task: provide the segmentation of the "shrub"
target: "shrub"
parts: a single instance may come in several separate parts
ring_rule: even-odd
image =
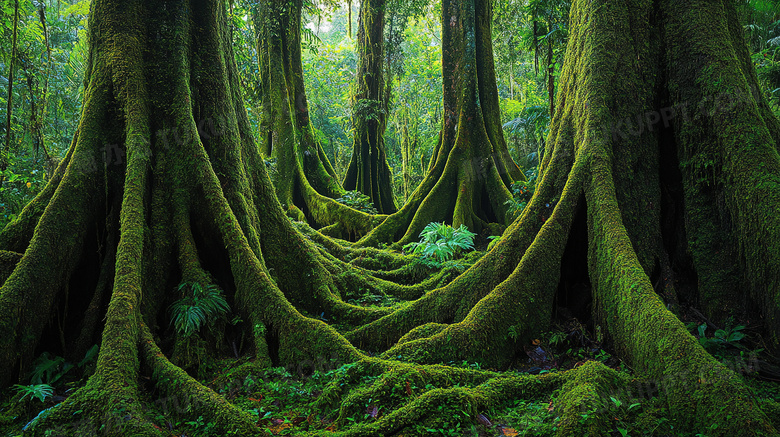
[[[420,235],[421,241],[410,243],[404,246],[404,251],[408,253],[412,253],[426,259],[432,258],[441,263],[448,261],[460,255],[463,251],[474,250],[473,239],[477,234],[471,232],[463,225],[456,229],[443,223],[438,223],[432,222],[426,226]]]
[[[172,323],[180,334],[186,337],[196,332],[210,319],[224,316],[229,311],[229,307],[221,291],[217,286],[212,284],[204,287],[195,282],[190,283],[184,282],[178,286],[179,292],[188,288],[183,298],[173,303],[170,308],[172,315]]]

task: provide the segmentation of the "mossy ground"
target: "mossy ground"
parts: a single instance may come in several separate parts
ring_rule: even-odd
[[[503,370],[485,368],[481,363],[462,361],[436,365],[421,365],[367,357],[345,364],[336,356],[285,367],[269,367],[255,356],[208,357],[188,370],[199,382],[227,400],[233,407],[248,414],[259,435],[375,435],[388,434],[408,436],[549,436],[556,435],[707,436],[707,429],[694,434],[677,430],[663,383],[643,378],[615,355],[609,338],[593,320],[580,322],[567,308],[560,307],[548,328],[523,348],[525,353]],[[708,327],[699,341],[746,384],[773,422],[780,418],[780,384],[772,380],[772,358],[760,348],[760,333],[749,325],[740,331],[747,335],[732,342],[721,342]],[[54,395],[45,400],[31,399],[20,401],[21,394],[10,388],[3,392],[0,402],[0,435],[22,436],[27,425],[85,385],[94,370],[94,363],[76,366],[63,361],[46,376],[53,379]],[[141,376],[147,382],[141,385],[140,401],[145,418],[165,436],[219,436],[227,434],[204,416],[192,416],[190,400],[181,399],[159,387],[147,376]],[[367,292],[350,298],[358,305],[379,308],[402,306],[402,299]],[[697,337],[704,322],[696,318],[688,308],[682,307],[682,320]],[[397,420],[397,416],[414,414],[410,406],[427,403],[424,414]],[[79,426],[79,413],[74,413],[73,424],[63,424],[63,430],[50,429],[48,435]],[[475,251],[468,259],[469,265],[483,254]],[[64,369],[71,368],[61,378],[56,376]]]

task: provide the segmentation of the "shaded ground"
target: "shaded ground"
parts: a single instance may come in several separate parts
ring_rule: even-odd
[[[543,385],[552,384],[553,390],[526,391],[484,410],[457,409],[444,420],[440,417],[432,421],[424,417],[398,435],[548,436],[557,433],[565,403],[567,375],[603,365],[614,370],[615,378],[621,381],[602,397],[601,411],[583,408],[579,417],[582,424],[606,413],[611,419],[611,435],[691,435],[676,432],[670,421],[663,382],[635,378],[632,369],[613,355],[610,343],[598,328],[594,329],[588,314],[589,302],[566,301],[565,294],[559,293],[554,323],[503,371],[488,369],[475,362],[450,362],[445,366],[427,366],[459,374],[448,384],[429,380],[424,372],[365,371],[380,360],[370,357],[355,363],[342,364],[336,356],[304,361],[295,366],[268,368],[251,356],[239,353],[242,346],[233,343],[234,355],[201,363],[188,369],[190,374],[254,418],[257,427],[268,435],[307,435],[349,431],[354,425],[375,423],[400,406],[440,391],[462,388],[477,390],[512,379]],[[698,310],[682,304],[681,319],[709,352],[739,375],[762,403],[767,400],[780,401],[780,373],[773,360],[761,347],[760,326],[744,321],[734,321],[727,326],[711,326]],[[54,391],[42,401],[18,386],[3,392],[0,417],[0,435],[21,436],[30,424],[83,385],[95,369],[96,346],[80,363],[73,363],[45,354],[38,358],[29,382],[49,382]],[[141,402],[155,426],[173,436],[204,436],[219,435],[213,424],[201,417],[194,421],[189,413],[195,407],[174,396],[162,396],[150,379],[142,391],[148,399]],[[366,292],[343,298],[346,302],[370,309],[403,306],[403,299]],[[349,404],[355,395],[339,400],[338,393],[370,392],[382,394],[378,399],[363,399],[359,405]],[[460,262],[467,267],[482,253],[476,252]],[[79,428],[78,414],[74,414],[74,422],[60,431]],[[396,363],[400,366],[424,369],[419,365]],[[466,373],[474,375],[470,383],[463,380]],[[101,431],[109,431],[113,425],[110,420]],[[377,391],[376,386],[387,383],[385,391]],[[162,350],[170,356],[172,351]]]

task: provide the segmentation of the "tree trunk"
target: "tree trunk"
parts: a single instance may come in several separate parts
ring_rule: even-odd
[[[94,0],[91,5],[89,38],[90,47],[82,118],[72,146],[46,187],[0,235],[2,270],[0,296],[0,386],[23,378],[40,349],[78,360],[91,343],[101,342],[97,369],[86,384],[37,425],[38,433],[57,424],[73,424],[73,414],[84,413],[68,431],[85,435],[163,435],[141,406],[142,375],[159,384],[160,394],[173,396],[191,406],[192,414],[214,421],[218,434],[260,435],[250,416],[192,378],[162,354],[157,339],[183,341],[167,324],[166,308],[182,296],[176,284],[195,283],[218,286],[243,322],[235,328],[221,326],[228,336],[253,338],[249,351],[264,365],[284,365],[324,357],[349,362],[359,358],[358,352],[325,323],[301,315],[291,302],[310,314],[326,313],[350,324],[379,318],[385,311],[352,306],[338,299],[338,288],[348,280],[338,275],[347,264],[319,256],[320,250],[295,230],[280,206],[251,133],[239,89],[223,1],[128,1]],[[221,341],[196,354],[233,355],[228,345]],[[349,283],[367,289],[364,278],[350,278]],[[48,322],[59,318],[64,331]]]
[[[431,221],[445,221],[456,227],[463,224],[476,233],[489,229],[494,235],[511,221],[505,202],[512,198],[508,188],[513,181],[525,179],[519,168],[510,157],[501,126],[491,40],[492,5],[490,1],[476,0],[463,1],[444,0],[442,4],[442,46],[444,119],[438,142],[433,154],[426,177],[402,208],[369,233],[359,244],[368,245],[397,241],[399,245],[417,239],[420,231]]]
[[[17,54],[17,42],[19,18],[19,5],[18,0],[14,0],[14,12],[12,38],[12,50],[9,64],[8,85],[7,110],[6,121],[6,134],[3,148],[0,151],[0,187],[2,185],[9,159],[9,155],[11,150],[12,130],[11,121],[12,123],[12,111],[14,71]]]
[[[90,52],[82,119],[70,150],[46,187],[0,235],[0,386],[20,381],[38,350],[70,355],[102,336],[97,368],[88,382],[33,425],[30,434],[163,436],[157,413],[143,404],[174,395],[182,406],[181,423],[203,416],[217,435],[261,435],[253,417],[192,377],[166,344],[185,342],[168,324],[165,309],[182,296],[177,283],[217,285],[242,322],[213,326],[227,336],[247,335],[254,366],[285,366],[332,355],[344,364],[311,408],[339,412],[334,425],[343,435],[424,434],[426,428],[450,429],[456,414],[476,419],[481,411],[507,408],[518,396],[552,402],[558,436],[614,434],[610,396],[638,381],[658,388],[652,408],[668,413],[676,432],[719,436],[776,435],[776,401],[755,399],[739,376],[709,355],[668,308],[678,296],[718,302],[765,318],[766,331],[776,346],[780,231],[776,209],[780,201],[780,126],[757,90],[757,82],[731,0],[712,2],[577,0],[572,8],[570,36],[547,147],[534,197],[492,250],[450,283],[442,276],[417,280],[409,258],[374,249],[350,247],[289,221],[277,199],[243,109],[226,23],[225,3],[220,1],[93,0],[90,18]],[[635,373],[630,377],[592,361],[570,370],[539,375],[504,373],[427,364],[469,361],[506,369],[549,324],[555,303],[591,300],[592,319]],[[414,301],[388,308],[356,308],[341,299],[369,290]],[[199,356],[225,357],[235,352],[214,338],[198,334]],[[733,249],[736,270],[714,269],[708,259]],[[470,11],[445,2],[445,11],[456,27]],[[717,287],[722,273],[745,279],[736,291]],[[303,313],[334,315],[343,334]],[[104,145],[115,144],[111,161],[101,161]],[[699,243],[720,231],[722,246]],[[378,418],[365,414],[371,404],[384,407]],[[464,113],[457,136],[467,134]],[[64,330],[47,322],[60,316]],[[707,311],[716,318],[720,304]]]
[[[373,217],[343,205],[334,200],[344,193],[333,169],[315,135],[309,117],[307,97],[305,92],[301,56],[301,22],[302,0],[281,1],[263,0],[257,6],[258,49],[262,87],[262,108],[260,142],[260,149],[265,156],[274,160],[276,168],[272,175],[278,199],[287,210],[289,215],[300,220],[306,220],[316,228],[325,227],[323,233],[344,238],[354,238],[365,234],[371,226],[382,220],[381,216]]]
[[[352,158],[344,180],[344,188],[348,190],[356,190],[368,196],[379,213],[384,214],[391,214],[397,211],[393,197],[392,176],[387,160],[384,141],[387,120],[389,101],[386,97],[386,90],[384,76],[384,52],[385,0],[366,0],[361,3],[361,10],[357,37],[358,55],[358,63],[353,101],[353,125],[354,133]]]
[[[425,363],[463,361],[506,367],[517,352],[550,323],[554,302],[593,300],[593,320],[609,336],[622,359],[663,391],[675,428],[723,436],[775,434],[776,430],[739,377],[705,351],[671,311],[680,296],[703,304],[709,317],[720,318],[729,310],[738,316],[765,319],[771,344],[777,348],[780,266],[780,219],[775,211],[780,203],[779,124],[761,95],[732,2],[682,3],[670,0],[615,2],[586,0],[574,2],[570,18],[571,33],[537,191],[520,217],[507,231],[499,244],[462,276],[400,310],[347,334],[347,339],[362,348],[387,350],[383,356]],[[609,427],[609,414],[595,414],[592,421],[583,421],[580,412],[600,409],[611,378],[596,368],[582,371],[582,380],[564,383],[556,408],[562,415],[558,435],[603,435]],[[764,404],[771,414],[778,406]]]

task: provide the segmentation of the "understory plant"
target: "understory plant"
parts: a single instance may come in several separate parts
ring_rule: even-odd
[[[352,191],[347,191],[339,198],[336,201],[357,210],[370,214],[377,214],[378,212],[371,201],[370,197],[356,190]]]
[[[537,174],[535,171],[529,176],[527,181],[519,181],[512,184],[511,189],[513,195],[512,199],[505,202],[508,207],[508,211],[514,218],[520,215],[534,194],[536,186]]]
[[[31,399],[35,398],[43,402],[47,398],[52,396],[54,391],[53,387],[48,384],[39,384],[23,385],[15,384],[14,388],[21,397],[19,398],[19,402],[21,402],[28,398]]]
[[[452,260],[455,257],[460,256],[463,252],[474,249],[473,240],[476,234],[471,232],[462,224],[457,229],[443,223],[432,222],[428,224],[420,234],[420,242],[413,242],[404,246],[404,251],[419,256],[424,259],[431,259],[441,263]]]
[[[178,285],[178,290],[184,293],[184,297],[174,302],[170,308],[172,318],[171,322],[181,336],[187,337],[200,330],[206,322],[226,315],[231,310],[220,289],[215,284],[203,285],[196,282],[184,282]]]

